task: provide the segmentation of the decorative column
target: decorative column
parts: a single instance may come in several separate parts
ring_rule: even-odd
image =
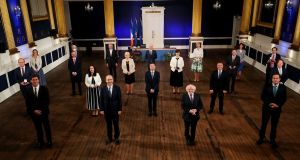
[[[19,52],[17,48],[16,47],[13,35],[13,30],[12,32],[11,24],[9,16],[8,7],[7,9],[7,4],[6,0],[0,0],[0,14],[2,18],[2,21],[6,39],[8,47],[10,54],[13,54]]]
[[[27,4],[26,0],[20,0],[20,4],[23,17],[26,33],[29,47],[31,48],[35,46],[36,46],[34,40],[33,41],[33,36],[31,28],[30,20],[29,17]]]
[[[56,17],[58,28],[58,35],[60,38],[67,37],[68,37],[66,25],[65,18],[64,5],[63,0],[53,0],[55,1],[55,5]]]
[[[202,11],[202,0],[193,0],[193,7],[192,24],[192,34],[190,38],[189,47],[189,53],[191,53],[195,47],[195,44],[198,42],[202,44],[201,46],[203,47],[203,37],[201,37],[201,33]]]
[[[53,13],[52,2],[52,0],[47,0],[47,4],[49,13],[50,23],[51,29],[55,29],[55,25]]]
[[[114,26],[114,15],[113,0],[104,0],[104,7],[105,23],[105,27],[106,37],[108,38],[115,37]]]
[[[114,13],[113,0],[104,0],[104,7],[105,25],[105,34],[106,38],[103,39],[104,47],[104,60],[106,57],[106,51],[109,44],[113,44],[114,47],[117,51],[117,38],[115,37],[114,24]]]
[[[242,17],[241,21],[240,32],[240,39],[247,39],[248,37],[250,21],[252,5],[252,1],[254,0],[244,0],[243,7]]]
[[[290,48],[294,50],[299,51],[300,43],[300,9],[299,11],[300,7],[299,5],[297,20],[296,22],[296,26],[294,34],[293,41],[290,47]]]
[[[257,16],[259,5],[259,0],[254,0],[254,3],[252,15],[252,20],[251,27],[256,27],[257,21]]]
[[[278,8],[276,21],[275,28],[274,37],[272,41],[272,43],[277,44],[279,44],[281,29],[284,13],[286,2],[286,0],[280,0],[279,3]]]

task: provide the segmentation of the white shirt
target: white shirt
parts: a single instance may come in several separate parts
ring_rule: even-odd
[[[279,74],[282,75],[282,68],[278,68]]]

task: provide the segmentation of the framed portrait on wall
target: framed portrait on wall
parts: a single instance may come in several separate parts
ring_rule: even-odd
[[[261,0],[260,3],[260,7],[257,21],[257,25],[260,26],[269,28],[273,28],[274,26],[275,20],[275,16],[278,4],[278,0]]]
[[[46,0],[29,0],[30,4],[32,19],[33,21],[37,21],[46,20],[48,19],[48,13],[47,9]]]

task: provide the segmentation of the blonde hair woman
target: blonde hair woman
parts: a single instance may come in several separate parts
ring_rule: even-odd
[[[37,49],[33,49],[32,51],[32,55],[30,59],[29,65],[32,70],[33,74],[37,74],[39,76],[40,84],[41,86],[45,86],[46,85],[46,81],[44,73],[42,69],[42,61],[41,57],[40,57]]]
[[[122,61],[122,70],[124,74],[125,78],[126,90],[126,94],[132,94],[133,92],[133,84],[135,81],[135,64],[132,58],[130,58],[130,54],[127,50],[127,52],[125,52],[124,57],[125,57]]]

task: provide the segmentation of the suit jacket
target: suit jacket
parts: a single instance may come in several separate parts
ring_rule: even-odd
[[[110,65],[116,65],[114,64],[118,63],[118,55],[116,50],[112,50],[112,55],[110,55],[110,52],[108,48],[106,51],[106,63]]]
[[[216,70],[211,74],[210,81],[210,90],[213,90],[214,92],[226,90],[227,92],[229,89],[229,79],[228,74],[227,72],[223,70],[221,74],[220,78],[218,78],[218,70]]]
[[[27,66],[25,66],[25,72],[23,76],[22,76],[21,72],[21,68],[19,66],[14,72],[14,74],[16,79],[19,84],[25,80],[23,79],[27,79],[28,82],[30,82],[31,78],[32,72],[31,68]]]
[[[151,63],[155,63],[155,59],[157,58],[157,54],[155,50],[152,50],[152,54],[151,55],[149,50],[147,50],[145,56],[145,58],[146,62]]]
[[[72,58],[71,57],[68,61],[68,68],[70,72],[71,77],[73,77],[74,77],[76,81],[81,82],[82,80],[82,66],[81,61],[77,56],[75,63],[74,63]],[[72,72],[76,72],[77,74],[78,75],[74,76],[72,74]]]
[[[103,86],[101,89],[101,100],[100,111],[109,112],[107,113],[117,114],[118,111],[122,111],[122,105],[121,90],[119,86],[113,84],[112,95],[110,98],[110,94],[107,86]]]
[[[277,53],[276,52],[275,62],[274,63],[274,67],[278,66],[277,65],[278,60],[281,59],[281,55]],[[272,54],[269,54],[267,58],[268,59],[267,64],[267,69],[270,68]]]
[[[40,84],[38,92],[38,97],[36,97],[35,93],[34,95],[33,86],[29,86],[27,89],[26,94],[26,99],[27,113],[29,113],[32,117],[34,114],[34,110],[40,110],[42,111],[42,115],[48,115],[49,113],[49,105],[50,101],[49,98],[49,94],[48,90],[46,86],[41,86]]]
[[[227,57],[226,61],[226,65],[230,73],[236,73],[237,71],[237,69],[240,63],[240,58],[237,54],[234,60],[232,59],[232,55],[231,55]],[[231,68],[231,69],[229,68],[230,66]]]
[[[182,116],[185,121],[199,120],[200,116],[200,111],[203,107],[203,104],[200,95],[201,94],[195,93],[194,92],[193,101],[191,101],[188,93],[187,92],[183,94],[181,104],[183,110],[183,114]],[[190,109],[197,109],[197,111],[196,115],[193,115],[190,113],[189,112]]]
[[[287,93],[286,88],[283,84],[279,84],[278,88],[277,89],[276,95],[274,97],[273,91],[273,87],[272,85],[268,85],[265,87],[264,88],[261,95],[261,99],[263,102],[263,106],[268,108],[270,103],[274,103],[278,105],[280,110],[286,101],[287,97]]]
[[[284,84],[288,78],[288,72],[283,66],[282,69],[282,74],[280,76],[280,82],[282,82]],[[271,72],[271,76],[272,75],[276,73],[280,74],[279,73],[279,71],[277,67],[274,67]],[[272,76],[271,78],[270,76],[270,84],[271,82]]]
[[[145,80],[146,86],[145,90],[147,94],[150,94],[150,89],[154,89],[154,94],[158,94],[159,90],[160,74],[157,70],[156,72],[155,70],[154,75],[152,79],[151,72],[149,71],[148,70],[145,74]]]
[[[125,74],[129,74],[127,73],[131,74],[135,72],[135,64],[132,58],[129,58],[129,71],[127,70],[126,59],[123,59],[122,61],[122,65],[121,65],[123,73]]]

